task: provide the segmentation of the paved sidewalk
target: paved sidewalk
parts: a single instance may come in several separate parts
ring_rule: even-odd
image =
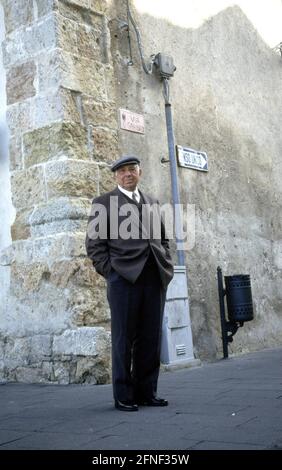
[[[35,449],[144,450],[189,450],[282,449],[282,348],[279,349],[268,350],[228,359],[194,368],[162,373],[159,382],[159,394],[169,400],[170,404],[165,408],[140,407],[138,412],[128,413],[115,410],[113,406],[111,386],[71,385],[67,386],[45,385],[0,384],[0,449]]]

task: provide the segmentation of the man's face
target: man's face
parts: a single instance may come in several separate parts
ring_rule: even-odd
[[[118,185],[120,186],[124,189],[130,191],[134,191],[140,179],[142,172],[140,168],[137,164],[128,164],[130,165],[125,165],[117,169],[115,173],[115,178]]]

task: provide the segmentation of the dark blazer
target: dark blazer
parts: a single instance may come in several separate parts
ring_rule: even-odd
[[[91,213],[89,219],[86,240],[86,249],[88,257],[92,260],[96,271],[106,278],[113,269],[130,282],[134,283],[142,271],[151,251],[158,266],[162,285],[166,288],[173,276],[173,267],[169,247],[169,242],[165,234],[164,225],[160,213],[158,201],[139,191],[143,202],[141,207],[143,216],[141,224],[140,219],[140,206],[136,205],[117,188],[112,191],[93,199]],[[128,221],[127,207],[131,207],[130,224],[136,236],[126,239],[122,239],[120,234],[121,224]],[[153,230],[153,226],[149,222],[152,205],[153,205],[155,221],[160,228],[157,234]]]

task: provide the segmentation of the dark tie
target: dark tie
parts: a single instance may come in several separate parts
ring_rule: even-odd
[[[134,202],[138,204],[137,196],[135,192],[132,193],[132,198]]]

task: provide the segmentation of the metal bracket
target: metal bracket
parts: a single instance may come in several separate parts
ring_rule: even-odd
[[[228,321],[226,323],[226,329],[228,333],[232,333],[231,334],[227,334],[227,342],[233,342],[233,337],[236,333],[239,327],[243,326],[243,322],[236,323]]]
[[[118,26],[120,30],[124,30],[128,31],[129,27],[129,25],[126,21],[120,20],[118,24]]]

